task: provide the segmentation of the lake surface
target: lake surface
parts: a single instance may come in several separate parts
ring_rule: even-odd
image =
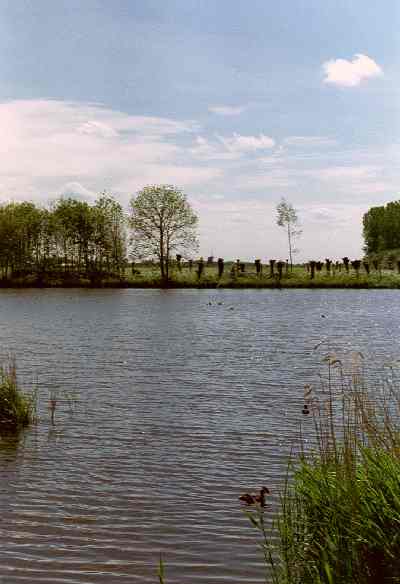
[[[329,351],[363,351],[366,370],[382,375],[386,363],[400,358],[400,292],[392,290],[131,290],[0,290],[0,356],[16,354],[21,381],[27,388],[38,380],[41,422],[18,440],[0,439],[0,583],[102,584],[157,582],[156,572],[160,551],[165,562],[167,584],[258,584],[265,581],[257,534],[244,516],[237,498],[241,492],[267,485],[276,501],[288,451],[299,435],[299,424],[313,423],[301,414],[304,384],[317,382],[322,358]],[[49,421],[48,402],[50,393],[58,398],[54,428]]]

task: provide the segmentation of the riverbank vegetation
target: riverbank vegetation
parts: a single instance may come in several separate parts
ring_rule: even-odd
[[[48,208],[39,208],[30,202],[8,203],[0,206],[0,274],[3,285],[9,283],[32,285],[69,285],[85,283],[95,285],[106,278],[120,279],[126,260],[126,243],[125,220],[122,207],[111,197],[103,193],[92,205],[70,198],[57,200]]]
[[[16,363],[14,359],[10,359],[5,365],[0,366],[0,431],[14,431],[27,426],[34,422],[36,415],[36,400],[34,394],[30,395],[25,394],[18,385]]]
[[[206,259],[195,257],[197,245],[197,218],[183,193],[171,185],[150,185],[138,193],[130,202],[130,214],[125,213],[121,205],[110,195],[103,193],[91,204],[71,198],[59,198],[46,208],[40,208],[29,202],[16,202],[0,205],[0,287],[156,287],[303,288],[400,288],[400,242],[396,239],[400,222],[400,203],[389,203],[386,207],[370,209],[364,218],[364,235],[368,255],[361,259],[313,259],[302,265],[291,265],[294,239],[299,234],[295,210],[284,200],[278,206],[278,223],[287,229],[290,259],[256,259],[252,262],[210,257]]]
[[[383,263],[375,270],[372,264],[368,274],[363,267],[357,270],[349,266],[348,272],[342,263],[334,268],[327,271],[325,262],[315,262],[320,269],[314,268],[314,274],[311,273],[310,265],[297,265],[293,267],[293,271],[287,268],[286,262],[274,262],[273,271],[269,265],[253,262],[223,262],[222,266],[218,261],[206,262],[208,261],[186,262],[180,261],[180,265],[173,261],[170,271],[170,278],[166,286],[173,288],[304,288],[400,288],[400,275],[396,269],[390,269]],[[149,263],[135,264],[127,270],[125,283],[126,287],[162,287],[163,283],[157,265]],[[219,274],[222,267],[224,272]]]
[[[303,423],[303,449],[291,460],[289,477],[281,497],[280,513],[271,531],[265,527],[267,509],[259,508],[251,515],[252,522],[262,533],[265,558],[274,584],[368,584],[400,582],[400,393],[393,381],[393,369],[385,385],[371,392],[366,388],[365,380],[358,370],[346,377],[340,361],[332,356],[328,358],[328,376],[322,397],[314,397],[311,388],[306,388],[303,414],[315,429],[312,435]],[[278,534],[278,540],[270,537],[272,533]],[[313,445],[310,449],[309,439]]]
[[[154,262],[127,262],[118,273],[111,273],[105,270],[100,273],[65,269],[64,265],[59,269],[48,270],[36,273],[17,271],[0,280],[0,288],[53,287],[124,288],[400,288],[400,275],[398,269],[384,261],[380,262],[377,269],[373,269],[372,262],[368,274],[363,267],[355,271],[351,266],[347,272],[342,262],[335,270],[326,271],[325,262],[314,262],[322,266],[321,270],[314,269],[313,275],[309,264],[293,266],[293,271],[287,271],[286,262],[276,262],[272,275],[269,265],[252,262],[239,262],[231,261],[223,262],[223,272],[220,276],[220,266],[217,261],[208,262],[203,260],[191,261],[175,260],[170,262],[168,280],[162,277],[158,264]],[[262,272],[256,272],[260,267]],[[243,272],[240,266],[244,266]]]

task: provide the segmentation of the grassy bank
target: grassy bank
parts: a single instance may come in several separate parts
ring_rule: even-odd
[[[35,397],[24,394],[18,384],[15,360],[10,359],[7,364],[0,366],[0,430],[9,431],[14,431],[29,425],[35,420]]]
[[[85,288],[204,288],[359,288],[400,288],[400,275],[394,270],[387,269],[372,271],[368,274],[362,270],[358,273],[351,268],[348,273],[344,270],[327,272],[326,270],[316,271],[313,278],[304,266],[295,266],[292,271],[283,270],[281,278],[276,272],[271,276],[269,269],[264,266],[262,274],[257,274],[253,263],[245,264],[245,272],[231,271],[232,263],[227,263],[222,277],[218,277],[218,271],[216,266],[205,266],[203,274],[198,278],[195,264],[191,270],[186,266],[179,271],[175,267],[171,271],[171,277],[167,284],[162,281],[158,267],[150,265],[137,265],[134,273],[128,268],[120,277],[112,276],[91,279],[80,275],[41,274],[40,279],[34,275],[10,278],[0,280],[0,287],[7,288],[41,288],[45,287],[64,288],[80,287]]]
[[[316,272],[314,278],[310,278],[310,274],[303,266],[295,266],[292,271],[286,272],[284,271],[280,279],[276,273],[273,277],[266,268],[261,275],[257,275],[253,264],[246,264],[245,272],[232,275],[229,263],[222,277],[218,279],[218,272],[216,266],[204,267],[204,272],[199,279],[194,267],[192,271],[184,267],[181,272],[175,270],[168,285],[172,288],[315,288],[400,288],[400,275],[391,270],[383,270],[379,272],[363,273],[358,274],[351,269],[348,273],[344,271],[329,274],[324,271]],[[127,287],[161,287],[162,283],[158,269],[154,267],[143,266],[138,269],[140,273],[135,275],[127,274],[126,283]]]
[[[346,378],[339,360],[330,357],[328,382],[325,394],[317,399],[307,389],[305,411],[309,411],[314,423],[314,447],[302,450],[291,462],[291,476],[287,481],[281,500],[281,511],[272,531],[267,531],[263,508],[256,509],[251,518],[263,535],[263,544],[266,561],[272,570],[273,584],[368,584],[400,582],[400,394],[389,385],[383,392],[377,390],[373,395],[366,389],[364,381],[358,373]],[[271,535],[278,533],[278,544],[272,544]]]

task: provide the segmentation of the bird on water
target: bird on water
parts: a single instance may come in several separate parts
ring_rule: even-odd
[[[260,490],[258,495],[254,495],[247,493],[245,493],[239,496],[239,500],[243,501],[246,505],[253,505],[257,503],[262,507],[266,506],[265,505],[265,495],[270,493],[270,491],[267,487],[263,486]]]

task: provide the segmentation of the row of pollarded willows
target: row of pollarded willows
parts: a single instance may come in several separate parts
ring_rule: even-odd
[[[241,284],[247,281],[250,285],[253,278],[263,285],[268,285],[268,279],[272,283],[286,280],[288,285],[292,285],[297,281],[304,284],[309,280],[313,280],[318,275],[325,278],[325,284],[335,283],[335,276],[338,283],[346,281],[346,276],[363,276],[367,278],[370,274],[381,277],[383,272],[394,271],[394,264],[385,264],[377,259],[369,260],[351,260],[345,256],[341,261],[334,261],[328,258],[324,261],[311,261],[305,264],[290,266],[289,261],[271,259],[263,264],[260,259],[256,259],[252,262],[246,262],[239,259],[232,261],[225,261],[222,257],[215,261],[211,256],[206,261],[202,258],[195,260],[190,259],[184,260],[181,255],[177,255],[175,260],[170,262],[169,283],[205,283],[223,285],[231,283]],[[158,268],[156,263],[136,264],[132,264],[131,280],[139,279],[145,281],[151,270],[153,270],[152,278],[155,279]],[[400,260],[397,264],[397,271],[400,275]]]
[[[9,358],[8,362],[0,367],[0,430],[11,431],[18,430],[31,424],[36,419],[36,397],[35,393],[29,395],[23,392],[20,387],[18,382],[16,364],[15,358]]]
[[[256,508],[251,518],[253,524],[261,530],[267,570],[272,569],[271,581],[275,584],[372,584],[400,581],[400,392],[393,372],[388,384],[373,391],[369,390],[360,365],[363,358],[358,353],[358,361],[350,372],[344,372],[342,362],[332,354],[327,357],[328,374],[323,377],[322,393],[317,394],[307,385],[304,397],[306,402],[301,415],[305,422],[302,429],[303,447],[290,461],[288,477],[281,496],[280,512],[271,532],[264,509]]]
[[[327,275],[334,275],[342,272],[349,274],[351,270],[359,277],[361,270],[363,270],[365,274],[369,275],[372,269],[373,271],[381,273],[383,267],[387,267],[387,269],[394,270],[394,263],[384,265],[382,262],[377,259],[367,260],[369,259],[359,260],[360,259],[351,260],[347,257],[343,257],[341,262],[339,261],[334,261],[328,258],[324,261],[315,261],[313,260],[305,264],[306,269],[310,274],[311,279],[315,277],[315,272],[321,272],[325,269]],[[397,271],[400,275],[400,260],[396,261]]]

